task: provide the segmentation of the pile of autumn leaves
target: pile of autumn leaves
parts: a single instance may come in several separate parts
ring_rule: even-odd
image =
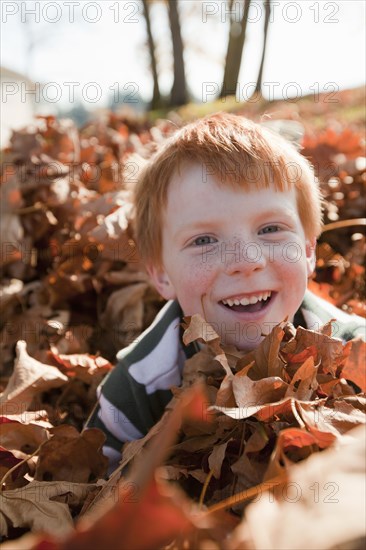
[[[18,343],[18,357],[13,375],[3,396],[1,443],[6,449],[10,470],[3,466],[0,523],[2,534],[7,536],[14,527],[27,528],[38,534],[28,535],[21,546],[35,549],[138,548],[228,548],[283,548],[283,543],[292,548],[304,548],[304,537],[294,533],[290,521],[301,521],[304,527],[312,528],[317,542],[306,548],[328,548],[363,536],[362,500],[364,433],[353,429],[365,423],[365,387],[364,371],[359,368],[365,356],[365,343],[358,339],[345,344],[331,336],[332,321],[316,332],[282,322],[250,353],[239,352],[234,348],[223,349],[216,333],[199,315],[185,319],[184,343],[199,341],[200,351],[185,363],[182,386],[173,389],[173,399],[159,423],[142,439],[126,444],[122,463],[107,482],[100,479],[106,471],[106,460],[101,453],[103,434],[93,429],[79,434],[70,426],[51,427],[42,417],[42,412],[27,412],[27,406],[52,378],[62,384],[63,375],[27,356],[24,343]],[[338,522],[351,507],[352,513],[347,525],[327,531],[329,517]],[[11,403],[24,404],[23,415],[12,415],[7,412]],[[38,442],[37,457],[27,456],[23,445]],[[33,385],[21,387],[30,370],[34,373]],[[275,533],[279,515],[283,524],[281,532]],[[323,533],[323,542],[319,545],[317,529]],[[78,516],[75,530],[71,530],[74,516]],[[246,507],[253,498],[258,501]],[[269,532],[263,539],[263,528]],[[18,548],[13,540],[10,548]],[[318,521],[311,517],[319,513]]]
[[[12,247],[6,252],[1,300],[4,316],[1,335],[5,372],[12,363],[12,352],[16,348],[14,368],[2,378],[3,393],[0,398],[0,470],[1,482],[0,533],[12,550],[18,548],[66,550],[96,549],[177,548],[236,550],[240,548],[328,548],[363,537],[364,503],[360,489],[364,479],[363,441],[359,426],[365,422],[365,344],[358,339],[344,345],[331,335],[331,322],[315,333],[283,322],[250,354],[222,348],[214,330],[201,318],[186,319],[185,342],[199,341],[200,351],[185,364],[182,386],[173,389],[174,397],[161,421],[142,439],[125,445],[122,465],[105,481],[107,462],[101,451],[105,436],[98,430],[79,431],[95,401],[95,389],[110,368],[116,350],[126,345],[150,323],[161,304],[141,268],[132,243],[128,217],[130,205],[128,174],[121,189],[121,173],[116,173],[134,150],[146,157],[170,130],[163,126],[130,129],[119,120],[110,120],[108,125],[90,126],[77,135],[74,127],[49,117],[40,122],[37,133],[25,130],[14,135],[11,149],[3,154],[2,191],[7,211],[2,227]],[[356,264],[363,241],[358,239],[349,250],[348,264],[322,245],[324,267],[333,274],[326,297],[361,314],[363,268]],[[352,216],[358,216],[364,172],[352,166],[331,176],[330,198],[341,218],[347,205],[353,208]],[[361,154],[359,144],[346,158],[353,160]],[[314,143],[312,151],[324,150],[323,143]],[[330,151],[338,155],[338,145]]]
[[[9,149],[1,151],[1,214],[0,221],[2,278],[0,293],[2,320],[0,328],[1,362],[6,375],[12,371],[15,345],[18,340],[26,339],[29,353],[43,363],[50,363],[49,351],[56,355],[99,354],[113,362],[117,351],[131,343],[152,321],[163,303],[149,283],[130,235],[129,216],[131,209],[130,189],[135,179],[136,164],[128,160],[132,151],[147,157],[167,131],[163,124],[150,130],[140,123],[136,130],[111,116],[110,120],[90,125],[79,132],[71,121],[45,117],[38,119],[33,126],[14,133]],[[69,410],[82,400],[89,410],[88,397],[81,390],[78,399],[66,404]],[[80,428],[85,418],[80,410],[73,418],[73,424]]]

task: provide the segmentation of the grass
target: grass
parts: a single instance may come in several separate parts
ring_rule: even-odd
[[[262,97],[252,98],[248,101],[239,101],[233,96],[204,103],[191,102],[186,105],[174,109],[170,108],[164,108],[146,113],[148,120],[153,123],[158,119],[173,119],[177,114],[184,123],[219,111],[244,114],[249,117],[258,118],[267,113],[274,118],[289,118],[306,122],[318,129],[326,127],[330,118],[362,128],[366,118],[366,103],[364,86],[353,89],[340,91],[331,96],[331,103],[329,94],[320,94],[317,101],[314,101],[314,95],[312,94],[297,99],[269,101]]]

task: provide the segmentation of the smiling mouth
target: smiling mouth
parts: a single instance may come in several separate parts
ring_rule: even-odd
[[[234,299],[229,299],[218,302],[229,310],[234,311],[239,313],[243,312],[252,313],[257,312],[265,308],[270,302],[273,298],[276,293],[272,292],[267,292],[258,296],[254,296],[250,298]]]

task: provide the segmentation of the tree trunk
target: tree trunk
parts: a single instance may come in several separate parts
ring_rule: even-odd
[[[151,109],[158,109],[161,105],[161,95],[159,87],[157,67],[157,62],[155,52],[155,46],[154,39],[152,33],[150,15],[148,3],[148,0],[142,0],[143,9],[143,13],[146,24],[147,35],[148,41],[148,47],[150,58],[150,63],[153,79],[153,96],[151,102]]]
[[[261,94],[262,83],[263,71],[266,52],[267,42],[268,31],[271,9],[271,0],[264,0],[265,8],[264,34],[264,38],[263,45],[261,61],[255,90],[254,94],[255,93]]]
[[[186,104],[188,99],[183,52],[184,51],[180,25],[178,9],[178,0],[168,0],[168,11],[170,27],[172,39],[174,66],[174,77],[170,100],[170,106],[174,107]]]
[[[245,40],[248,17],[251,0],[243,0],[244,9],[240,24],[231,18],[228,44],[225,63],[223,82],[220,95],[221,98],[230,95],[235,95],[242,58],[244,44]],[[230,0],[230,10],[233,6],[233,0]],[[240,32],[237,34],[237,26],[240,25]]]

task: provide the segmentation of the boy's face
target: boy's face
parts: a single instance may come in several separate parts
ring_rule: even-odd
[[[169,187],[167,206],[163,218],[162,241],[162,268],[150,267],[149,272],[157,289],[165,299],[177,299],[186,315],[201,314],[219,333],[224,344],[232,344],[240,349],[249,350],[255,348],[263,338],[260,333],[267,334],[287,316],[290,322],[301,303],[307,286],[307,279],[314,267],[314,242],[307,242],[297,210],[295,189],[285,192],[277,192],[271,189],[247,191],[218,186],[213,176],[203,175],[201,166],[197,164],[185,166],[181,173],[174,176]]]

